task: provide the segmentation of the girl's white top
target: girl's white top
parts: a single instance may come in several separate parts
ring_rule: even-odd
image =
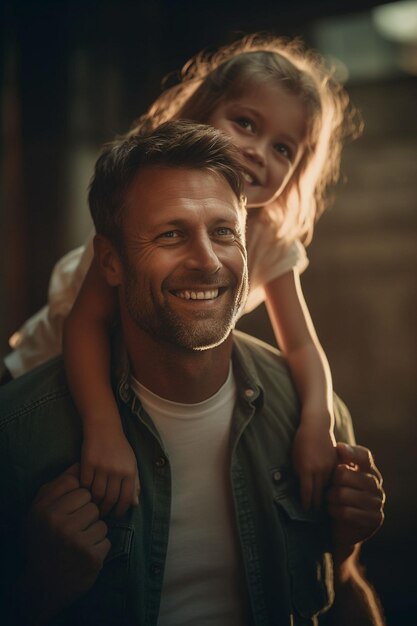
[[[14,350],[5,357],[5,363],[14,378],[26,372],[45,361],[61,353],[62,349],[62,335],[63,321],[71,309],[93,257],[93,241],[94,233],[92,233],[84,246],[75,249],[60,259],[53,269],[48,290],[48,303],[39,311],[25,322],[18,332],[13,335],[10,342]],[[244,313],[250,312],[265,300],[264,285],[295,268],[301,273],[309,265],[304,246],[297,240],[287,243],[276,237],[275,226],[249,211],[247,235],[247,243],[250,290]]]

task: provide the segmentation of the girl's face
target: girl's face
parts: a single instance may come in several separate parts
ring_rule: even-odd
[[[259,82],[256,86],[250,87],[237,98],[220,103],[208,120],[209,124],[227,134],[243,156],[243,166],[245,173],[245,191],[249,207],[263,207],[279,196],[294,172],[303,153],[306,127],[306,107],[300,98],[280,86]]]

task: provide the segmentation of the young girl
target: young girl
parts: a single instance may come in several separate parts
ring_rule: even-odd
[[[286,355],[302,404],[300,425],[294,439],[293,462],[300,481],[301,499],[305,507],[318,507],[336,459],[333,432],[332,384],[327,361],[316,335],[301,289],[299,274],[308,265],[304,246],[310,242],[314,225],[324,208],[324,194],[327,186],[338,179],[342,139],[358,129],[347,95],[316,54],[306,51],[300,42],[253,35],[220,50],[212,57],[200,54],[185,65],[180,82],[163,93],[138,121],[129,134],[144,132],[170,119],[184,118],[212,125],[226,133],[242,154],[248,210],[247,237],[249,271],[251,288],[246,313],[264,300],[280,347]],[[64,318],[63,347],[69,383],[84,424],[84,438],[81,461],[81,483],[89,488],[103,515],[115,507],[115,514],[123,514],[131,504],[137,504],[139,491],[136,459],[124,435],[110,383],[110,327],[116,313],[116,298],[94,265],[91,240],[87,246],[64,257],[54,269],[49,292],[49,306],[25,324],[19,333],[14,352],[5,361],[12,373],[16,375],[60,351],[62,322]]]

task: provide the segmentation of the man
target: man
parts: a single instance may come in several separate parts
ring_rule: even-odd
[[[137,454],[142,486],[140,503],[122,518],[108,517],[103,521],[87,490],[80,488],[77,469],[82,435],[80,421],[68,392],[61,361],[53,361],[5,387],[0,393],[0,466],[2,578],[0,586],[9,623],[58,624],[222,625],[314,625],[336,595],[330,615],[333,624],[382,624],[376,598],[357,565],[358,543],[374,532],[382,522],[383,494],[380,477],[366,448],[339,445],[340,461],[327,497],[331,523],[322,514],[301,508],[291,464],[291,445],[300,409],[285,363],[276,350],[232,330],[248,289],[244,240],[245,212],[237,155],[218,131],[184,122],[171,122],[143,138],[133,138],[105,151],[98,161],[90,192],[90,205],[96,228],[95,254],[98,265],[108,283],[118,288],[122,341],[115,340],[113,373],[114,386],[126,435]],[[336,420],[338,439],[352,443],[351,425],[345,408],[337,401]],[[22,520],[29,510],[21,535]]]

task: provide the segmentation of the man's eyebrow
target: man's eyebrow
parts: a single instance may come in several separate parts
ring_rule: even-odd
[[[190,220],[187,218],[177,218],[175,219],[170,219],[162,220],[151,225],[150,227],[152,230],[156,230],[174,227],[179,227],[186,226],[190,224]],[[228,222],[239,223],[239,215],[236,213],[237,209],[231,209],[225,208],[225,215],[213,217],[214,218],[208,222],[211,224],[218,224]]]
[[[170,219],[162,221],[158,223],[152,224],[150,227],[151,230],[161,230],[165,229],[170,230],[168,229],[184,226],[185,222],[187,221],[182,219],[178,218],[176,219]]]
[[[231,224],[235,225],[239,224],[239,220],[238,216],[232,215],[228,216],[226,216],[219,218],[215,219],[211,224],[211,225],[215,226],[223,224]]]

